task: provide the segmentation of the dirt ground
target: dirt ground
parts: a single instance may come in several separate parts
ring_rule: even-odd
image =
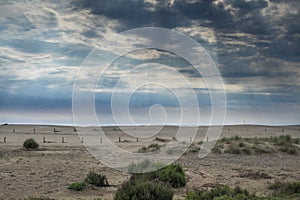
[[[15,125],[1,125],[0,130],[0,199],[24,199],[30,197],[47,197],[53,199],[94,199],[100,197],[104,199],[112,199],[117,189],[131,175],[107,167],[88,153],[73,127],[59,126]],[[176,161],[183,166],[188,177],[188,184],[183,188],[175,190],[175,199],[183,199],[187,190],[193,188],[210,188],[217,184],[222,184],[232,186],[239,186],[259,195],[266,195],[270,192],[267,188],[268,184],[277,180],[284,181],[291,181],[300,180],[300,156],[281,153],[254,155],[210,154],[203,159],[199,159],[197,153],[188,153]],[[294,137],[300,137],[300,126],[271,127],[247,125],[227,126],[223,127],[222,137],[238,136],[245,137],[267,137],[288,134]],[[116,127],[108,127],[104,128],[111,141],[125,149],[134,151],[149,144],[154,143],[153,138],[148,139],[141,139],[137,143],[135,138],[126,135]],[[71,191],[67,189],[70,183],[83,180],[90,170],[106,175],[112,187],[98,188],[90,186],[83,191]],[[29,151],[22,148],[23,141],[29,138],[34,138],[40,145],[39,150]],[[177,127],[165,127],[158,137],[167,138],[172,138]],[[207,127],[200,127],[195,142],[201,141],[204,137]],[[119,137],[129,142],[117,143]],[[124,127],[129,131],[133,127]],[[145,127],[146,132],[151,127]],[[42,143],[44,138],[47,143]],[[89,127],[85,129],[96,129]],[[7,141],[4,143],[4,136]]]

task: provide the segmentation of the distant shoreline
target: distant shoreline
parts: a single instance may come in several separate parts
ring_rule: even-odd
[[[159,126],[168,127],[194,127],[196,126],[183,125],[185,126],[172,125],[166,124],[168,125],[145,125],[141,124],[137,125],[114,125],[110,124],[98,126],[93,125],[79,126],[68,124],[40,124],[30,123],[26,124],[20,123],[2,123],[0,126],[36,126],[55,127],[79,127],[86,128],[103,127],[107,128],[114,127],[161,127]],[[197,127],[201,128],[214,127],[222,126],[225,127],[240,127],[238,126],[244,127],[248,126],[249,127],[253,126],[260,127],[300,127],[300,124],[296,124],[278,125],[256,124],[226,124],[224,125],[198,125]]]

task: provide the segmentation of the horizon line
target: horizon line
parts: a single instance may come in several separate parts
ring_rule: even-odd
[[[66,126],[75,127],[126,127],[149,126],[147,127],[156,126],[164,126],[183,127],[196,127],[215,126],[300,126],[300,124],[254,124],[235,123],[221,124],[199,124],[196,126],[188,125],[168,124],[134,124],[136,125],[128,124],[111,124],[91,125],[78,125],[65,123],[63,124],[56,123],[58,124],[50,123],[10,123],[4,122],[6,123],[1,123],[0,127],[1,126],[18,125],[27,125],[46,126],[62,126],[68,127]]]

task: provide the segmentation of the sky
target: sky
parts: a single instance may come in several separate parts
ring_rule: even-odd
[[[74,124],[72,105],[74,84],[79,80],[81,74],[91,65],[100,67],[85,74],[85,79],[91,77],[98,78],[96,85],[87,83],[80,89],[95,95],[94,102],[99,124],[104,125],[133,122],[137,124],[180,124],[183,115],[181,101],[186,105],[192,101],[189,91],[196,95],[200,116],[199,125],[211,123],[211,110],[213,105],[218,111],[219,104],[211,101],[211,93],[204,76],[186,59],[181,56],[165,50],[152,48],[138,49],[120,56],[109,65],[101,76],[97,70],[102,69],[101,62],[119,53],[123,47],[136,46],[147,41],[131,35],[119,35],[124,31],[146,27],[158,27],[183,34],[199,43],[217,67],[223,82],[226,94],[226,113],[225,124],[256,124],[279,125],[300,124],[300,2],[296,0],[158,0],[52,0],[46,1],[32,0],[0,0],[0,123]],[[193,122],[193,107],[187,106],[184,122],[188,125]],[[127,106],[131,116],[126,116],[123,98],[130,96]],[[97,53],[110,56],[93,58],[95,47]],[[167,39],[157,35],[158,43],[164,44]],[[130,43],[129,38],[135,38],[135,43]]]

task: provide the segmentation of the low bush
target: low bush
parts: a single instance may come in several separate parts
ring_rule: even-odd
[[[76,182],[69,185],[68,189],[70,190],[81,191],[86,187],[86,184],[87,183],[83,182],[79,181],[81,182]]]
[[[200,147],[195,146],[191,146],[188,151],[188,152],[195,153],[199,152],[200,148]]]
[[[238,187],[232,189],[227,186],[217,186],[216,188],[209,190],[196,190],[188,191],[187,194],[186,200],[261,200],[266,199],[268,198],[259,197],[249,194],[249,192]]]
[[[176,188],[180,187],[185,186],[187,181],[186,178],[185,174],[181,166],[174,164],[172,164],[158,171],[157,172],[157,178],[161,181],[169,183],[171,186]]]
[[[245,147],[246,146],[244,142],[240,142],[239,145],[239,147]]]
[[[132,179],[135,180],[140,180],[147,181],[156,180],[167,183],[169,185],[175,188],[185,186],[187,181],[186,176],[181,166],[180,166],[176,164],[171,164],[159,170],[146,173],[142,174],[136,174],[132,176]]]
[[[90,171],[88,175],[86,177],[84,181],[87,183],[88,183],[97,187],[102,187],[109,186],[108,180],[107,179],[105,175],[94,173],[96,172]]]
[[[151,160],[146,159],[141,162],[136,164],[135,163],[131,163],[127,168],[129,173],[142,173],[152,171],[158,170],[158,169],[162,168],[162,164],[154,162],[149,161]]]
[[[54,200],[48,197],[29,197],[24,199],[25,200]]]
[[[139,153],[145,153],[154,152],[160,150],[163,145],[155,144],[151,144],[147,147],[145,147],[145,146],[139,149],[138,152]]]
[[[284,135],[276,137],[256,138],[258,137],[252,138],[243,138],[238,136],[234,136],[229,138],[224,137],[218,141],[217,146],[225,145],[224,151],[221,151],[216,147],[211,150],[215,153],[219,153],[222,152],[232,154],[240,154],[242,153],[247,155],[258,154],[265,154],[277,152],[283,152],[288,154],[295,155],[299,153],[299,147],[296,145],[300,143],[300,138],[293,138],[289,135]]]
[[[291,144],[287,144],[280,146],[279,151],[294,155],[297,154],[297,150],[298,148]]]
[[[216,154],[218,154],[222,153],[222,152],[218,145],[216,145],[212,148],[212,152]]]
[[[174,195],[172,190],[165,184],[158,181],[147,181],[134,179],[130,179],[129,181],[122,184],[121,188],[118,189],[114,198],[114,200],[172,200]]]
[[[36,149],[40,146],[39,145],[34,139],[31,138],[24,141],[26,142],[23,143],[23,147],[27,149]]]
[[[256,154],[267,154],[272,153],[272,149],[271,149],[268,147],[257,144],[253,146],[252,147],[252,148]]]
[[[268,189],[274,190],[274,195],[277,196],[281,196],[298,195],[300,198],[300,181],[295,181],[297,182],[289,182],[291,183],[285,182],[276,182],[270,185],[269,185]]]
[[[223,152],[230,154],[240,154],[241,153],[241,149],[237,146],[233,145],[231,145]]]
[[[242,149],[242,152],[247,155],[251,155],[252,153],[250,148],[248,147],[246,147]]]

